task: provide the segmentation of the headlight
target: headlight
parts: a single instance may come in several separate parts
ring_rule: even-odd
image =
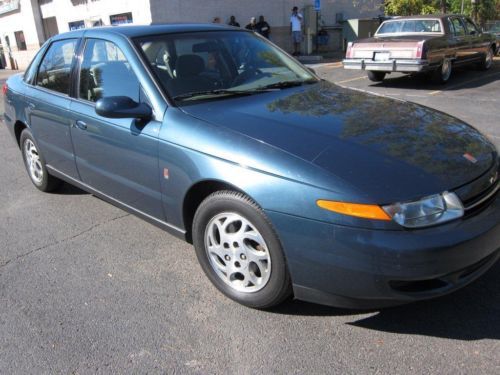
[[[409,228],[415,228],[431,226],[442,223],[462,217],[464,213],[464,209],[460,200],[455,193],[445,192],[444,193],[426,197],[418,201],[403,203],[398,203],[382,207],[394,221],[403,226]]]

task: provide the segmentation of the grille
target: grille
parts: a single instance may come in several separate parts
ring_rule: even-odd
[[[485,209],[497,198],[500,187],[500,181],[498,181],[479,194],[463,202],[465,210],[465,216],[467,217],[475,215],[479,213]]]

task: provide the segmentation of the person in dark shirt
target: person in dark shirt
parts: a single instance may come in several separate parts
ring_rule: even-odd
[[[261,35],[268,39],[271,32],[271,28],[270,26],[265,20],[263,15],[262,14],[259,18],[259,22],[256,24],[257,30]]]
[[[234,15],[233,14],[230,18],[230,20],[228,24],[229,25],[235,27],[240,27],[240,25],[236,20]]]
[[[248,30],[255,31],[253,32],[258,32],[257,26],[256,19],[255,17],[251,17],[249,25],[248,23],[245,28]]]

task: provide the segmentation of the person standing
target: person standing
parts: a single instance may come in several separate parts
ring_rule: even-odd
[[[270,33],[271,33],[271,29],[270,25],[266,22],[263,15],[262,14],[259,18],[259,21],[256,26],[259,33],[260,34],[266,38],[269,39]]]
[[[230,18],[230,20],[228,24],[229,25],[235,27],[240,27],[240,25],[236,20],[234,15],[233,14]]]
[[[256,32],[258,31],[257,26],[256,19],[255,17],[251,17],[249,25],[248,23],[245,28],[248,30],[250,30]]]
[[[302,40],[302,31],[303,15],[298,12],[298,7],[294,6],[292,10],[292,14],[290,20],[290,29],[292,37],[292,41],[294,46],[294,51],[292,55],[296,56],[300,55],[300,47]]]

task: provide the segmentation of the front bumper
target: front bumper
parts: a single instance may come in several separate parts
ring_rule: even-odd
[[[426,60],[415,60],[393,59],[385,61],[377,61],[370,59],[344,59],[343,62],[344,69],[351,69],[375,71],[394,72],[421,72],[429,69],[429,62]]]
[[[486,272],[500,257],[500,195],[483,211],[473,217],[426,229],[392,231],[349,227],[325,223],[273,212],[267,212],[281,237],[293,283],[296,298],[307,301],[347,308],[369,308],[382,307],[437,297],[454,291],[468,284]]]

